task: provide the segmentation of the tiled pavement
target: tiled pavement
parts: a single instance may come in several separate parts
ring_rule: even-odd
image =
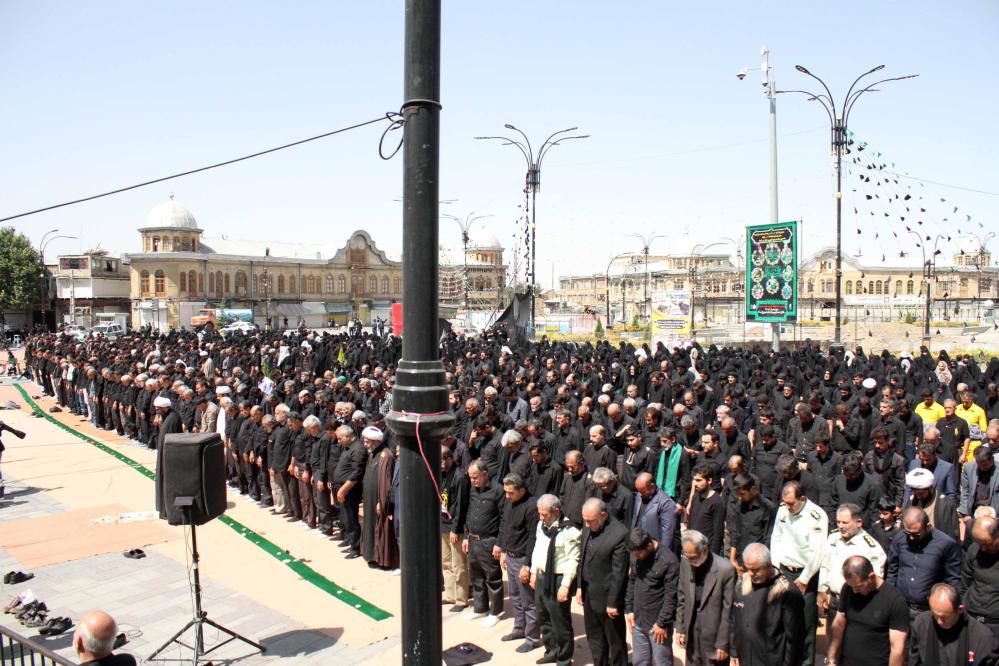
[[[105,610],[119,621],[120,629],[132,637],[123,649],[142,661],[193,617],[192,595],[185,567],[166,557],[149,551],[144,559],[128,559],[117,553],[100,555],[54,565],[35,570],[33,579],[17,585],[2,585],[3,604],[23,590],[30,589],[50,608],[50,617],[64,615],[74,618],[93,607]],[[209,655],[213,664],[270,664],[281,658],[282,663],[307,665],[354,664],[389,648],[398,638],[386,640],[358,651],[336,641],[342,629],[325,631],[309,630],[295,621],[256,603],[233,590],[202,579],[204,608],[211,619],[264,645],[268,650],[262,655],[246,644],[232,642]],[[16,479],[7,479],[7,496],[0,503],[0,516],[4,521],[25,519],[58,513],[67,509],[36,489],[19,484]],[[25,629],[10,615],[0,615],[0,622],[29,637],[34,637],[50,649],[72,659],[71,631],[53,638],[37,635],[37,629]],[[174,644],[152,663],[181,663],[190,659],[190,651]],[[0,545],[0,571],[21,570],[17,561]],[[205,634],[207,648],[219,641],[219,631],[207,626]],[[193,637],[193,628],[184,637],[189,645]],[[203,553],[201,558],[216,557],[213,553]]]

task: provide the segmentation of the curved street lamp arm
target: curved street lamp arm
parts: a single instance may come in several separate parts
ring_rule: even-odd
[[[78,237],[70,235],[58,235],[50,238],[42,245],[40,247],[40,257],[44,257],[45,247],[51,242],[58,239],[78,239]]]
[[[808,91],[802,90],[779,90],[776,94],[795,93],[803,94],[809,97],[809,101],[818,101],[822,106],[826,112],[832,127],[835,127],[836,123],[834,116],[834,110],[829,107],[833,106],[825,101],[830,99],[824,95],[818,95]]]
[[[590,138],[590,135],[580,135],[576,136],[572,136],[559,138],[559,139],[544,146],[538,158],[537,165],[536,165],[539,170],[544,157],[548,153],[551,148],[559,145],[565,141],[579,139],[585,139]]]
[[[524,132],[515,126],[508,123],[504,125],[507,129],[511,129],[515,131],[521,135],[526,143],[527,149],[528,160],[531,164],[532,169],[534,165],[534,155],[532,147],[528,137]]]
[[[844,121],[845,126],[853,106],[857,99],[865,92],[876,92],[875,87],[886,82],[902,80],[919,77],[918,74],[902,76],[884,79],[873,83],[863,88],[852,93],[852,96],[848,95],[845,102]]]
[[[532,160],[528,153],[528,151],[522,143],[508,137],[498,136],[477,136],[473,139],[480,140],[499,140],[505,142],[500,145],[514,145],[520,150],[524,157],[529,169],[533,167]]]
[[[578,127],[573,127],[554,132],[544,141],[539,150],[539,162],[540,160],[540,155],[544,152],[546,147],[551,143],[553,138],[559,134],[563,134],[574,131],[578,129]]]
[[[843,110],[844,122],[847,115],[846,107],[853,91],[858,82],[863,78],[877,71],[884,69],[885,65],[880,65],[871,69],[857,77],[848,90],[846,96],[844,97]]]
[[[794,69],[814,79],[820,83],[825,90],[831,105],[833,117],[836,117],[836,106],[832,94],[824,81],[805,68],[797,64]]]

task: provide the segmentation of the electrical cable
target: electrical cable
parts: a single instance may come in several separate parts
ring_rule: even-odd
[[[401,123],[398,119],[398,113],[389,112],[377,118],[300,140],[221,162],[150,180],[110,191],[65,202],[1,218],[0,223],[40,213],[121,193],[135,189],[232,164],[279,151],[384,121],[392,122],[390,129],[397,129]]]

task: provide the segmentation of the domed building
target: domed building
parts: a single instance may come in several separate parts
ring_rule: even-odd
[[[506,275],[507,267],[503,261],[504,249],[496,236],[484,228],[480,227],[470,230],[462,264],[442,266],[439,294],[442,305],[457,307],[466,307],[465,289],[467,285],[467,307],[471,310],[495,310],[503,304],[506,287]]]
[[[392,304],[402,301],[402,263],[386,256],[366,231],[356,230],[342,246],[276,241],[258,241],[205,236],[192,211],[172,197],[152,209],[139,229],[142,251],[128,255],[130,274],[131,323],[133,327],[152,326],[161,330],[190,328],[192,318],[208,307],[238,310],[259,324],[320,327],[357,318],[367,325],[379,317],[388,322]]]

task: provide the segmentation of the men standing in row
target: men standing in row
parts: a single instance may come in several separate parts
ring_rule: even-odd
[[[534,552],[531,559],[531,586],[535,591],[535,600],[541,640],[546,651],[536,664],[554,663],[558,666],[570,666],[574,650],[574,635],[572,625],[570,605],[575,588],[580,556],[580,531],[562,515],[561,502],[555,495],[547,494],[537,499],[538,521]]]
[[[462,550],[461,544],[468,512],[469,480],[463,469],[456,464],[452,450],[446,445],[441,446],[441,468],[442,472],[441,489],[441,536],[442,564],[444,583],[444,603],[453,604],[450,612],[462,612],[469,604],[469,587],[467,554]]]
[[[503,610],[503,593],[502,574],[499,560],[502,551],[497,543],[505,495],[502,487],[491,482],[487,463],[480,458],[469,464],[468,475],[471,485],[469,497],[469,508],[462,548],[468,559],[473,601],[473,612],[465,616],[466,621],[484,618],[483,627],[490,628],[496,625]]]
[[[932,526],[926,513],[921,508],[911,507],[902,513],[902,532],[894,537],[889,550],[886,580],[897,588],[908,601],[911,619],[920,612],[928,610],[927,600],[932,586],[940,582],[947,582],[955,587],[959,586],[962,560],[962,552],[958,542]]]
[[[827,538],[828,520],[825,512],[805,497],[798,482],[788,482],[782,489],[782,504],[777,512],[770,546],[773,563],[783,575],[793,582],[804,596],[804,652],[802,666],[813,666],[815,652],[815,637],[818,621],[817,597],[819,572]]]
[[[518,473],[511,473],[502,479],[506,501],[503,507],[498,544],[501,550],[500,565],[507,573],[507,588],[513,610],[514,624],[511,633],[502,637],[501,641],[525,640],[516,650],[519,654],[529,652],[541,645],[536,615],[533,589],[529,588],[531,558],[534,549],[538,519],[536,503],[527,493],[524,480]]]
[[[632,528],[626,540],[626,546],[633,557],[626,597],[626,620],[632,636],[633,655],[632,662],[634,666],[672,666],[674,661],[672,648],[673,636],[673,625],[675,620],[679,562],[674,554],[641,528]]]
[[[625,541],[628,531],[624,525],[610,518],[606,504],[598,498],[591,498],[584,504],[582,512],[585,526],[581,539],[581,556],[578,573],[579,589],[576,602],[583,606],[585,631],[595,666],[626,666],[628,662],[624,612],[628,578],[629,559]]]
[[[708,539],[698,531],[688,530],[681,537],[681,548],[683,556],[680,566],[677,594],[677,643],[686,650],[687,665],[703,666],[728,662],[730,647],[731,613],[736,575],[735,570],[726,558],[711,553]]]
[[[745,571],[736,584],[732,615],[733,638],[732,657],[737,666],[796,666],[801,663],[804,647],[803,597],[797,587],[785,577],[773,566],[769,549],[761,543],[751,543],[742,553]]]
[[[826,665],[865,666],[903,666],[904,662],[906,636],[909,628],[909,616],[905,598],[881,577],[867,558],[857,555],[849,557],[842,565],[842,574],[846,584],[842,587],[837,614],[831,626],[829,646],[826,661]]]

